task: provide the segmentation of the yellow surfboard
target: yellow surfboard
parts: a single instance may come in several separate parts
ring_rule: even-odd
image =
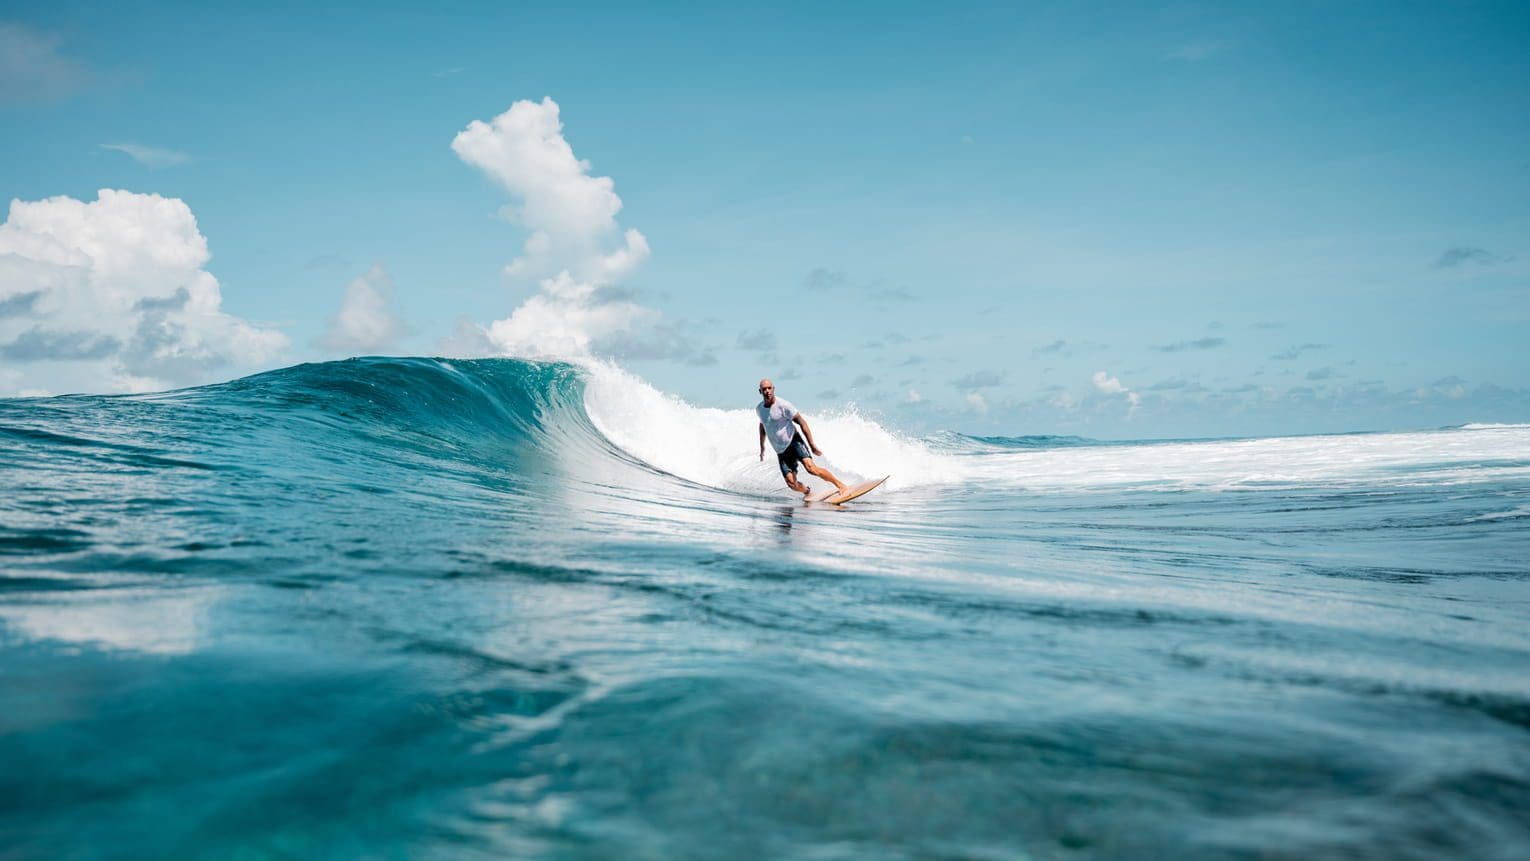
[[[891,476],[885,476],[878,479],[851,486],[842,492],[832,487],[809,494],[804,501],[811,502],[823,502],[838,505],[855,499],[876,488],[885,482]]]

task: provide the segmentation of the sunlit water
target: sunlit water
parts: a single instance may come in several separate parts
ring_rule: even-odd
[[[894,475],[886,487],[847,508],[802,505],[757,458],[752,412],[693,409],[612,368],[414,359],[315,364],[166,396],[0,400],[0,857],[905,858],[1250,857],[1527,858],[1530,839],[1530,428],[1494,426],[1400,434],[1110,445],[1065,438],[907,440],[856,414],[816,418],[828,465],[850,478]]]

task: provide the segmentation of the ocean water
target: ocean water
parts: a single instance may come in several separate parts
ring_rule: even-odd
[[[1103,444],[1075,438],[902,437],[863,415],[814,415],[826,463],[847,479],[893,474],[886,487],[845,508],[802,505],[757,458],[753,412],[696,409],[614,368],[496,360],[367,359],[303,366],[162,395],[0,400],[0,858],[1374,858],[1530,858],[1530,426],[1498,426],[1298,438]]]

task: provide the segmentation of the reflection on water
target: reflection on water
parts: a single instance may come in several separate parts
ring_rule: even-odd
[[[162,655],[188,654],[206,640],[209,612],[218,600],[218,587],[204,586],[191,589],[121,589],[102,593],[73,591],[66,596],[51,593],[46,600],[18,601],[0,604],[0,622],[10,636],[26,640],[50,640],[112,651],[119,650]]]

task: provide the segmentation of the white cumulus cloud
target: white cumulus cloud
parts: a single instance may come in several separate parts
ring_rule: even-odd
[[[520,100],[490,122],[472,121],[452,142],[453,151],[465,162],[485,172],[512,195],[512,203],[502,209],[507,218],[530,231],[519,256],[505,267],[507,277],[539,279],[537,292],[505,318],[483,327],[483,334],[499,354],[529,357],[582,357],[599,351],[601,343],[630,342],[632,330],[656,324],[661,315],[609,289],[649,257],[649,244],[639,230],[621,228],[616,218],[622,207],[611,177],[591,176],[589,163],[578,158],[564,136],[559,106],[549,97],[539,102]],[[459,329],[450,342],[466,344],[474,338]]]
[[[1123,385],[1118,378],[1110,376],[1104,371],[1096,371],[1092,377],[1093,384],[1097,390],[1108,395],[1121,395],[1127,398],[1130,410],[1135,410],[1140,403],[1140,396]]]
[[[339,310],[331,317],[327,330],[320,340],[320,346],[333,351],[353,354],[389,352],[407,331],[407,326],[394,307],[395,284],[389,273],[379,264],[374,264],[369,271],[351,281],[347,286]]]
[[[506,268],[510,274],[535,276],[552,275],[565,268],[576,279],[606,283],[618,280],[648,257],[647,241],[637,229],[621,232],[615,217],[623,206],[610,177],[591,176],[589,163],[576,157],[563,132],[559,106],[549,97],[539,103],[522,99],[488,123],[475,120],[453,140],[452,148],[463,161],[484,171],[517,199],[502,210],[507,217],[531,231],[520,256]]]
[[[222,312],[220,284],[204,267],[211,255],[189,207],[179,199],[103,188],[91,203],[63,196],[36,201],[13,200],[0,231],[0,360],[11,373],[3,377],[10,391],[142,391],[207,382],[232,370],[270,362],[288,346],[285,335]]]
[[[656,322],[660,316],[658,312],[629,301],[622,300],[612,301],[601,298],[593,284],[576,281],[566,270],[556,276],[542,280],[539,292],[514,310],[510,317],[493,322],[486,330],[490,340],[504,355],[556,358],[583,357],[593,353],[598,340],[623,333],[643,323]]]

